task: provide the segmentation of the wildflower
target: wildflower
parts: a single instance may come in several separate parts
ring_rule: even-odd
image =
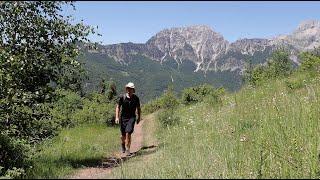
[[[240,142],[246,142],[247,140],[246,136],[242,136],[240,139]]]

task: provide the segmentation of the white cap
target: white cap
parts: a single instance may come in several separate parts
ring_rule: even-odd
[[[126,87],[130,88],[134,88],[133,89],[135,88],[134,83],[130,82],[128,84],[127,83],[125,87],[128,88]]]

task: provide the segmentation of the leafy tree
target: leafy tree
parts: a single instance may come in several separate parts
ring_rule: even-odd
[[[106,95],[108,100],[111,101],[115,99],[117,94],[116,87],[115,81],[114,83],[111,78],[107,83],[104,78],[101,81],[100,86],[100,90],[101,88],[100,94]]]
[[[292,62],[289,57],[289,52],[285,50],[277,50],[272,54],[271,58],[268,62],[269,77],[285,77],[289,75],[292,71],[293,70],[293,66]]]
[[[114,100],[116,97],[117,96],[116,85],[114,81],[110,80],[108,84],[108,86],[107,97],[109,101]]]
[[[300,58],[302,62],[300,68],[300,70],[309,72],[310,75],[315,75],[320,72],[320,50],[319,50],[320,48],[316,49],[314,50],[316,51],[308,52],[304,52],[300,54],[299,58]]]
[[[251,77],[253,69],[254,68],[253,65],[252,57],[248,57],[250,58],[245,59],[245,70],[243,74],[243,82],[248,82],[252,81],[252,75]]]
[[[75,59],[79,53],[77,47],[77,43],[82,42],[89,42],[87,36],[92,33],[95,33],[94,29],[81,23],[71,24],[71,16],[65,16],[61,15],[63,5],[68,5],[75,6],[70,2],[46,1],[18,1],[12,2],[0,1],[0,32],[1,32],[0,45],[0,132],[6,132],[7,138],[24,139],[30,143],[37,142],[54,134],[55,125],[51,119],[47,104],[54,100],[54,89],[58,87],[75,90],[79,90],[79,86],[82,76],[81,64]],[[4,163],[2,174],[11,167],[7,166],[8,163]],[[7,157],[1,160],[6,162],[15,157]],[[1,148],[0,154],[8,154],[5,149]],[[2,143],[0,147],[6,147]],[[2,141],[5,143],[10,141]]]
[[[244,73],[244,78],[248,83],[253,85],[257,85],[269,79],[276,78],[286,77],[290,75],[292,72],[294,67],[292,62],[289,57],[289,52],[283,49],[279,49],[274,52],[273,53],[270,58],[265,65],[259,65],[253,68],[249,63],[247,63],[247,67]]]
[[[219,103],[221,102],[220,97],[224,94],[225,90],[222,88],[215,89],[214,87],[208,84],[205,84],[194,87],[192,87],[184,89],[182,95],[182,102],[185,104],[189,104],[204,101],[207,99],[213,104],[214,103]]]
[[[80,23],[72,25],[70,21],[70,16],[65,17],[60,14],[62,5],[67,4],[74,6],[70,2],[41,2],[37,1],[7,2],[4,1],[0,3],[0,30],[2,33],[0,41],[0,82],[1,88],[0,93],[1,103],[5,110],[0,112],[2,115],[11,116],[13,106],[19,105],[32,108],[39,103],[50,102],[53,95],[53,87],[59,87],[75,89],[79,88],[79,77],[77,73],[81,67],[80,63],[75,60],[78,54],[76,43],[89,40],[85,37],[91,33],[95,33],[93,29]]]

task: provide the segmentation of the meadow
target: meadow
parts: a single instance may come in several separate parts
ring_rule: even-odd
[[[64,129],[54,138],[44,142],[37,148],[38,152],[33,159],[34,167],[27,173],[27,178],[43,178],[47,179],[58,178],[64,178],[68,175],[71,175],[77,169],[85,167],[94,167],[100,164],[103,157],[110,156],[111,153],[119,149],[118,144],[119,136],[115,136],[119,131],[119,129],[114,127],[109,127],[99,124],[85,124],[72,128]]]
[[[135,169],[129,163],[123,165],[121,169],[117,169],[113,174],[115,178],[246,178],[320,178],[319,153],[320,132],[319,128],[320,106],[319,102],[320,88],[320,80],[319,76],[311,78],[305,73],[295,73],[287,78],[282,78],[269,81],[256,88],[248,85],[236,93],[224,95],[222,99],[222,106],[213,106],[209,103],[203,102],[190,105],[181,105],[176,109],[175,114],[179,119],[179,124],[157,129],[157,136],[161,142],[158,151],[151,161],[133,161]]]

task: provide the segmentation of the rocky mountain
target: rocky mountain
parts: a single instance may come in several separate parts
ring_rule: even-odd
[[[231,43],[224,39],[222,35],[205,25],[200,25],[178,28],[164,29],[152,37],[144,44],[125,43],[105,46],[105,52],[118,61],[126,64],[130,62],[130,55],[135,54],[141,54],[161,63],[172,58],[180,65],[184,61],[188,60],[192,62],[196,65],[195,72],[213,70],[213,71],[222,70],[222,71],[229,70],[233,71],[237,69],[242,69],[244,64],[244,59],[238,57],[248,55],[253,56],[257,53],[265,52],[269,53],[280,46],[289,48],[294,56],[299,51],[310,50],[316,47],[320,46],[320,21],[310,20],[301,23],[298,27],[292,34],[279,36],[271,39],[241,39]],[[292,59],[298,63],[296,58],[292,57]]]
[[[222,35],[216,32],[208,26],[204,25],[197,25],[177,28],[165,29],[152,36],[146,43],[124,43],[108,45],[99,45],[97,50],[92,51],[83,49],[90,57],[95,56],[100,56],[101,60],[104,58],[115,62],[120,65],[117,69],[126,66],[139,63],[139,59],[145,59],[149,64],[151,62],[167,68],[172,68],[172,71],[182,72],[186,74],[195,74],[207,77],[225,79],[221,76],[221,72],[231,73],[234,80],[223,80],[235,82],[235,80],[240,81],[239,77],[244,68],[245,62],[248,57],[252,58],[254,63],[264,63],[270,54],[276,49],[281,47],[286,48],[291,51],[291,58],[296,64],[300,64],[297,56],[299,52],[312,49],[320,46],[320,21],[312,20],[302,22],[291,34],[277,36],[273,38],[267,39],[256,38],[252,39],[240,39],[231,43],[224,39]],[[227,83],[220,81],[215,83],[223,86]],[[239,83],[233,87],[231,84],[231,89],[239,87]],[[200,82],[207,82],[210,80],[204,80]],[[126,72],[131,70],[121,70]],[[146,64],[140,64],[142,67]]]

